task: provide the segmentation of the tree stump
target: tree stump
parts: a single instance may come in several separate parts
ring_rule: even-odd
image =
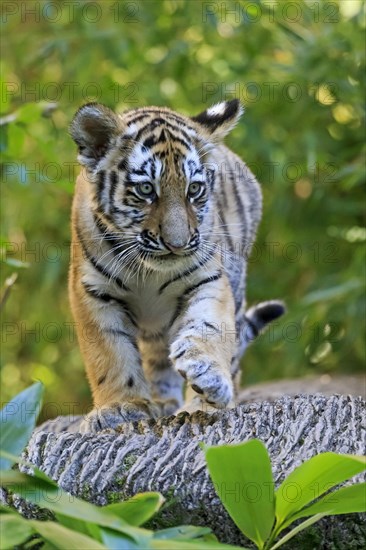
[[[127,498],[139,492],[159,491],[166,497],[167,505],[149,525],[158,528],[182,524],[208,525],[222,542],[248,545],[226,512],[214,490],[199,443],[203,442],[207,445],[233,444],[257,438],[264,443],[270,454],[276,487],[296,467],[309,458],[326,451],[361,455],[365,453],[365,401],[360,397],[335,395],[328,397],[320,395],[283,396],[273,402],[257,402],[242,404],[231,410],[209,414],[199,411],[191,415],[184,413],[171,417],[122,425],[118,432],[106,431],[96,434],[82,434],[77,432],[81,417],[72,418],[60,417],[37,428],[31,439],[25,454],[27,459],[59,483],[65,491],[100,505]],[[285,548],[348,549],[364,548],[366,540],[365,522],[361,515],[354,514],[324,519],[289,542]]]

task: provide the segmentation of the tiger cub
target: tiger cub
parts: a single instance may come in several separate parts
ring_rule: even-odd
[[[234,380],[238,377],[240,357],[246,346],[266,324],[285,312],[281,301],[264,302],[245,312],[245,288],[247,259],[261,215],[261,192],[257,181],[241,159],[222,144],[222,140],[235,125],[243,111],[239,101],[235,99],[220,103],[190,119],[167,108],[153,107],[133,109],[118,115],[102,104],[90,103],[80,108],[72,121],[70,132],[79,149],[78,160],[84,168],[78,177],[72,211],[72,256],[69,281],[69,293],[79,341],[94,399],[94,408],[84,420],[82,431],[96,431],[106,428],[114,428],[123,422],[201,408],[206,405],[220,410],[234,404]],[[187,386],[186,405],[183,405],[183,383]]]

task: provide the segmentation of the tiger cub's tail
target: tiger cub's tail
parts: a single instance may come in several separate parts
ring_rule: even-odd
[[[242,336],[241,341],[241,353],[243,353],[245,349],[265,328],[270,323],[281,316],[286,312],[286,307],[283,301],[276,300],[267,301],[261,302],[249,308],[245,313],[243,321],[244,321],[241,333]]]

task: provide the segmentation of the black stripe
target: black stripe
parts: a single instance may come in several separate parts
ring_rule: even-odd
[[[152,135],[146,138],[143,143],[144,147],[150,148],[158,145],[167,141],[166,134],[170,137],[170,141],[173,142],[179,143],[187,149],[191,150],[191,146],[189,142],[186,141],[168,129],[162,129],[161,133],[160,133],[159,137]]]
[[[169,119],[173,120],[179,124],[181,124],[185,127],[197,134],[197,133],[196,129],[192,126],[181,116],[177,113],[168,111],[156,110],[151,109],[147,108],[144,112],[156,115],[156,114],[161,115],[162,115],[168,119]]]
[[[219,213],[218,211],[221,223],[221,228],[223,228],[225,233],[223,237],[222,236],[222,240],[225,244],[225,240],[228,243],[229,249],[232,254],[234,251],[234,245],[232,241],[231,237],[229,234],[229,230],[224,213],[221,202],[218,197],[217,202]]]
[[[231,373],[232,378],[234,378],[238,373],[240,369],[240,363]]]
[[[197,136],[197,130],[185,119],[177,113],[173,112],[156,109],[147,108],[143,110],[139,110],[139,116],[136,112],[135,117],[128,120],[128,125],[133,124],[140,121],[153,116],[157,116],[157,114],[160,119],[163,116],[168,121],[173,121],[178,124],[177,130],[184,131],[184,127],[191,131]]]
[[[137,327],[136,321],[126,302],[120,298],[114,296],[104,292],[100,292],[90,285],[83,282],[83,286],[85,290],[88,294],[96,299],[109,303],[112,301],[114,301],[121,306],[123,311],[126,316],[130,321],[133,326]]]
[[[118,169],[121,170],[127,171],[128,167],[128,158],[126,157],[120,161],[118,165]]]
[[[134,338],[131,335],[124,331],[120,329],[111,328],[107,328],[102,331],[108,334],[119,336],[124,338],[133,346],[136,351],[138,351],[138,347],[136,343]]]
[[[162,285],[161,286],[158,291],[158,294],[161,295],[164,290],[171,284],[183,278],[188,276],[201,267],[203,267],[208,261],[212,257],[213,253],[211,252],[204,258],[203,258],[194,266],[173,278],[167,281]]]
[[[105,302],[108,303],[114,300],[117,302],[118,300],[119,299],[107,293],[96,291],[91,285],[89,285],[86,283],[82,282],[82,284],[86,292],[95,298]]]
[[[141,128],[136,135],[135,140],[138,141],[146,132],[151,131],[158,125],[162,125],[166,128],[170,130],[176,131],[178,135],[177,137],[183,136],[189,144],[190,139],[189,135],[185,132],[183,128],[175,126],[167,120],[160,117],[155,118],[145,126]]]
[[[122,241],[114,236],[114,234],[109,232],[108,228],[97,214],[94,211],[93,215],[94,221],[97,227],[101,234],[102,238],[114,247],[122,243]]]
[[[214,170],[208,169],[207,171],[208,181],[211,192],[214,190],[215,184],[215,175],[216,175]]]
[[[138,209],[130,206],[126,208],[121,208],[114,206],[111,210],[112,213],[116,214],[120,214],[124,216],[129,216],[133,215],[138,216],[142,213]],[[131,207],[133,210],[133,212],[131,212]]]
[[[220,303],[222,303],[222,300],[216,296],[212,296],[210,295],[208,296],[204,296],[196,298],[194,300],[192,303],[192,305],[195,305],[201,301],[208,300],[216,301]]]
[[[111,276],[107,269],[98,262],[91,254],[87,248],[82,238],[79,228],[76,225],[76,230],[77,236],[82,248],[83,253],[85,257],[97,271],[107,278],[112,281],[123,290],[127,291],[129,290],[127,286],[123,284],[123,282],[117,277]]]
[[[116,172],[115,171],[111,171],[110,175],[110,179],[109,198],[109,203],[110,211],[114,206],[114,198],[116,189],[118,182],[118,177]]]
[[[216,332],[220,332],[220,328],[219,330],[217,327],[210,323],[205,321],[203,321],[203,325],[205,325],[207,327],[212,329]]]
[[[186,297],[191,293],[195,291],[195,290],[203,285],[213,282],[220,279],[222,277],[222,273],[221,271],[212,276],[202,280],[196,284],[191,286],[186,289],[182,295],[182,297]]]
[[[150,117],[148,111],[147,113],[143,112],[145,113],[138,115],[135,116],[135,118],[131,118],[128,122],[128,128],[131,124],[132,125],[139,121]]]
[[[220,168],[221,172],[220,175],[220,179],[221,179],[219,187],[220,187],[220,197],[223,201],[222,208],[226,210],[228,207],[227,194],[226,196],[227,191],[226,172],[224,173],[222,172],[222,168]]]
[[[176,308],[174,313],[170,322],[170,327],[174,323],[182,311],[188,297],[191,293],[195,291],[200,287],[206,284],[216,281],[222,277],[222,272],[218,272],[218,273],[212,276],[202,280],[196,284],[188,287],[178,299]]]
[[[153,135],[150,136],[144,140],[143,145],[144,146],[148,148],[152,147],[157,141],[156,137]]]
[[[127,225],[123,226],[123,229],[128,229],[139,223],[143,220],[137,219],[130,221]]]
[[[105,375],[107,374],[103,375],[97,380],[97,384],[100,385],[105,382],[107,375]]]
[[[105,186],[105,180],[106,174],[105,170],[103,170],[99,172],[98,177],[97,196],[97,200],[100,205],[102,200],[102,196]]]
[[[168,128],[164,128],[170,137],[172,141],[175,141],[182,144],[186,149],[187,147],[190,151],[191,149],[191,145],[189,139],[190,139],[188,135],[181,131],[182,130],[173,126],[172,127],[169,123],[167,124]],[[184,134],[184,140],[181,134]]]
[[[248,239],[247,238],[247,230],[248,226],[246,216],[245,208],[243,203],[242,198],[238,190],[238,180],[234,176],[234,170],[230,170],[229,173],[231,184],[233,188],[236,201],[237,211],[238,216],[241,223],[240,229],[241,239],[241,244],[246,244]]]

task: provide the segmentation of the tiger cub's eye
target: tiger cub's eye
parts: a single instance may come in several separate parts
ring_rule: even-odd
[[[137,187],[138,192],[143,196],[146,197],[150,197],[155,194],[154,188],[152,184],[147,182],[141,182]]]
[[[200,195],[204,188],[204,184],[199,182],[193,182],[189,185],[188,190],[188,197],[192,198],[196,198]]]

